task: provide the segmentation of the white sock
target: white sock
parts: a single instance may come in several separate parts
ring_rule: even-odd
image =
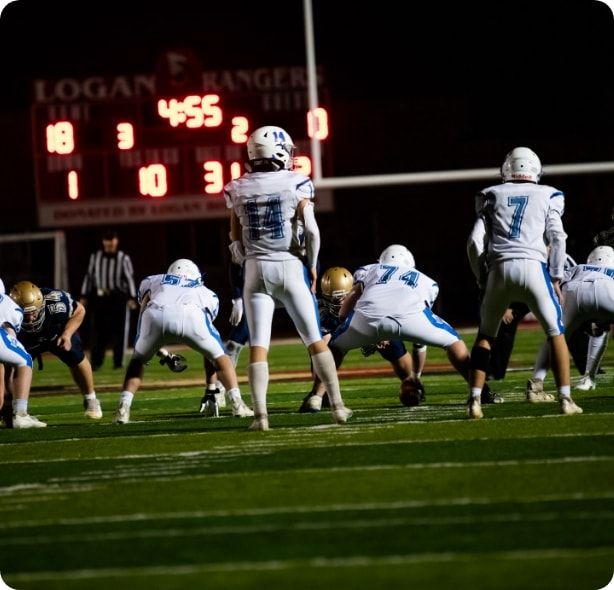
[[[570,392],[571,390],[570,385],[566,385],[558,388],[558,392],[559,398],[566,397],[566,398],[570,398]]]
[[[536,357],[534,370],[533,375],[533,380],[539,380],[544,381],[550,364],[550,348],[546,342],[540,348]]]
[[[14,414],[28,414],[28,399],[13,399],[12,404]]]
[[[92,400],[96,399],[96,393],[95,391],[88,394],[84,395],[84,399],[90,401],[88,400]]]
[[[591,379],[595,379],[600,363],[607,348],[608,340],[608,332],[604,332],[601,336],[591,336],[589,339],[586,368],[585,375],[589,375]]]
[[[341,396],[340,388],[334,358],[329,349],[325,351],[314,355],[311,358],[313,365],[314,371],[324,385],[329,396],[330,403],[333,410],[344,407],[344,403]]]
[[[481,394],[482,390],[481,388],[473,387],[471,389],[471,395],[473,399],[476,399],[481,400]]]
[[[234,402],[238,402],[242,401],[241,392],[240,394],[240,390],[237,386],[237,388],[233,388],[227,391],[227,396],[230,400]]]
[[[134,395],[132,392],[125,390],[121,393],[120,399],[120,403],[122,403],[130,407],[132,403]]]
[[[269,370],[267,362],[256,362],[248,365],[248,377],[251,389],[251,394],[254,414],[256,418],[267,417],[267,409],[266,400],[269,378]]]

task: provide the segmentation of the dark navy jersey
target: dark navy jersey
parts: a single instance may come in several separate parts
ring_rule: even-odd
[[[63,332],[66,324],[76,309],[77,304],[69,293],[61,290],[46,288],[40,288],[45,300],[45,315],[44,320],[40,328],[35,331],[28,331],[28,326],[22,324],[22,329],[18,335],[20,341],[32,356],[50,350],[51,346]]]
[[[342,323],[338,316],[332,314],[323,301],[320,299],[318,303],[320,319],[320,331],[323,336],[330,333],[334,332],[338,326]]]

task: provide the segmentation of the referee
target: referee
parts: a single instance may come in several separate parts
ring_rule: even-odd
[[[99,369],[103,364],[107,346],[111,341],[113,350],[113,369],[121,369],[129,332],[129,311],[137,308],[133,265],[129,255],[118,249],[119,239],[116,230],[105,230],[102,235],[102,248],[91,254],[86,275],[84,277],[81,289],[81,303],[87,308],[90,319],[91,362],[93,370]]]

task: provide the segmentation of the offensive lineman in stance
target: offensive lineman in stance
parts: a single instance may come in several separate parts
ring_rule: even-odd
[[[517,147],[508,153],[501,168],[502,183],[483,189],[476,197],[477,218],[467,246],[472,269],[483,267],[479,258],[485,257],[488,271],[484,296],[481,306],[480,325],[471,356],[470,394],[467,403],[466,414],[468,418],[478,419],[483,417],[480,398],[488,367],[491,344],[496,336],[503,313],[512,301],[526,303],[539,321],[549,339],[553,371],[557,387],[561,414],[579,414],[583,410],[571,400],[569,354],[561,318],[561,296],[560,283],[564,273],[566,236],[561,219],[564,211],[564,194],[551,186],[538,184],[542,174],[541,162],[533,151],[525,147]],[[485,238],[474,238],[476,228],[486,227]]]
[[[266,126],[256,129],[247,141],[248,172],[225,186],[224,191],[227,207],[231,210],[231,250],[233,262],[240,264],[245,260],[243,299],[250,337],[250,356],[248,372],[255,418],[251,426],[253,430],[268,430],[269,425],[266,399],[269,379],[268,352],[271,336],[273,314],[277,302],[285,307],[310,354],[314,370],[324,384],[329,395],[334,422],[345,423],[352,413],[344,407],[333,357],[320,334],[315,297],[317,274],[316,267],[320,244],[320,237],[313,206],[314,188],[309,178],[292,170],[294,145],[289,135],[280,127]],[[304,225],[307,269],[298,254],[293,249],[298,225]]]
[[[133,355],[126,372],[123,388],[113,422],[123,424],[129,422],[132,400],[141,383],[145,365],[162,345],[183,343],[200,352],[213,363],[232,403],[234,415],[247,416],[252,414],[242,400],[233,364],[225,352],[218,332],[213,324],[218,312],[219,302],[216,294],[203,285],[200,269],[190,260],[181,258],[172,263],[165,274],[148,276],[141,282],[138,292],[138,299],[141,305],[138,331]]]
[[[24,318],[22,329],[18,335],[19,340],[33,357],[38,356],[45,352],[50,352],[59,358],[68,368],[83,397],[84,417],[96,420],[101,419],[103,415],[99,401],[96,396],[91,364],[85,355],[78,330],[86,315],[85,307],[67,292],[59,289],[41,288],[29,281],[20,281],[11,288],[10,295],[24,310]]]
[[[363,279],[356,283],[342,304],[341,316],[347,318],[333,334],[330,346],[339,365],[349,350],[386,340],[400,340],[423,343],[445,349],[450,363],[467,381],[469,374],[469,354],[466,346],[452,326],[432,312],[431,306],[439,291],[437,283],[414,268],[414,257],[405,246],[394,245],[385,249],[380,256],[378,264],[371,265]],[[402,391],[406,389],[411,398],[407,405],[418,405],[420,392],[411,379],[402,381]]]

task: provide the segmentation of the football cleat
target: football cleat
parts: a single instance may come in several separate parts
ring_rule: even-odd
[[[546,393],[543,388],[543,380],[535,379],[528,380],[525,392],[527,402],[531,403],[554,402],[554,397],[552,394]]]
[[[85,417],[96,420],[101,419],[103,415],[100,403],[98,399],[89,399],[91,400],[84,399],[83,401],[84,413]]]
[[[25,413],[16,413],[13,417],[13,428],[16,429],[41,428],[46,427],[47,423],[42,422],[35,417]]]
[[[183,371],[188,368],[186,359],[184,356],[177,354],[170,354],[161,357],[159,361],[161,365],[167,365],[172,372],[178,373]]]
[[[466,406],[466,417],[469,419],[479,419],[483,418],[483,413],[481,407],[481,403],[480,399],[471,396],[468,400]]]
[[[130,422],[130,406],[124,402],[120,402],[118,407],[114,414],[113,421],[114,424],[125,424]]]
[[[595,380],[588,375],[584,375],[577,383],[574,388],[577,390],[583,391],[596,390],[596,384]]]
[[[560,397],[559,401],[560,405],[560,413],[566,415],[580,414],[583,413],[582,408],[575,404],[575,402],[570,398],[572,397],[564,397]]]
[[[320,411],[322,407],[323,398],[313,393],[309,393],[303,400],[302,404],[299,408],[299,413],[316,413]]]
[[[232,390],[228,395],[229,401],[232,407],[232,415],[236,417],[250,417],[254,416],[254,412],[248,407],[242,399],[238,390]]]
[[[342,407],[333,410],[332,413],[333,421],[337,424],[345,424],[348,420],[353,415],[353,411],[346,407]]]
[[[503,403],[504,399],[498,394],[492,391],[488,385],[489,384],[485,384],[482,390],[481,397],[481,404],[494,404]]]

